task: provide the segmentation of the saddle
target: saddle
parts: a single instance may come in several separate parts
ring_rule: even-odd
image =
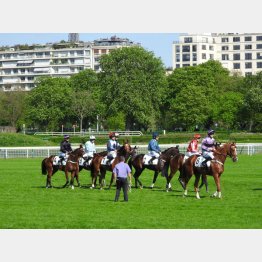
[[[145,154],[143,158],[143,164],[146,165],[157,165],[159,160],[159,158],[154,159],[152,163],[152,164],[148,162],[151,160],[152,156],[147,154]]]
[[[108,156],[107,156],[103,157],[103,158],[101,162],[101,165],[106,165],[110,166],[113,162],[115,158],[112,158],[109,162]]]
[[[198,156],[195,162],[195,167],[206,167],[202,164],[205,159],[203,156],[199,156],[199,158]],[[206,166],[209,167],[210,167],[211,161],[210,160],[206,162]]]
[[[61,165],[65,166],[66,164],[67,158],[64,158],[61,163],[61,158],[59,156],[55,156],[53,160],[53,165],[56,166],[63,164]]]
[[[79,166],[91,166],[91,165],[93,158],[90,158],[87,162],[84,158],[80,158],[79,161]]]

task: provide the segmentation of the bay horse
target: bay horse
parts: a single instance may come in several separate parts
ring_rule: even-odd
[[[185,154],[179,153],[172,157],[171,156],[169,167],[170,165],[170,173],[168,177],[167,178],[166,191],[168,192],[171,188],[171,181],[173,177],[176,173],[178,170],[180,173],[180,175],[178,179],[183,188],[183,185],[181,181],[182,177],[183,167],[184,163],[187,161],[188,157],[185,157]],[[206,175],[202,175],[201,178],[201,185],[198,187],[201,188],[204,184],[207,192],[208,192],[208,184],[207,180]]]
[[[214,152],[214,159],[211,160],[209,167],[197,167],[195,164],[198,157],[194,155],[192,156],[185,162],[180,182],[184,189],[185,190],[184,195],[187,196],[187,185],[189,181],[193,174],[195,175],[194,189],[196,193],[196,198],[200,200],[198,184],[199,183],[200,175],[208,175],[213,176],[216,186],[216,190],[212,196],[212,197],[216,197],[221,198],[222,194],[221,193],[220,179],[222,174],[224,171],[224,164],[228,155],[234,163],[238,160],[237,153],[237,147],[235,142],[229,142],[221,146],[219,145],[216,146]]]
[[[120,161],[120,156],[124,156],[125,158],[125,163],[131,155],[135,148],[132,149],[127,139],[123,144],[117,151],[117,155],[116,157],[110,165],[106,165],[102,164],[102,160],[104,157],[103,155],[97,156],[93,161],[93,168],[94,172],[93,173],[92,184],[91,188],[94,188],[95,186],[94,182],[99,173],[100,173],[99,181],[100,185],[100,189],[103,189],[103,185],[105,184],[105,179],[106,171],[108,171],[112,172],[111,179],[110,183],[109,188],[110,189],[113,182],[113,170],[116,164],[118,164]]]
[[[68,172],[71,172],[71,179],[70,184],[72,189],[74,189],[74,177],[76,177],[77,182],[79,187],[80,186],[79,177],[78,179],[79,167],[79,158],[83,156],[84,154],[84,150],[82,145],[79,145],[81,146],[70,153],[67,160],[66,165],[53,165],[53,160],[54,162],[55,155],[52,155],[42,160],[41,166],[43,175],[47,175],[46,186],[46,188],[52,188],[51,182],[51,178],[58,170],[65,171],[66,183],[63,187],[66,187],[69,183]]]
[[[146,165],[143,163],[143,159],[145,155],[146,154],[139,154],[130,159],[128,163],[132,171],[132,167],[134,167],[135,171],[134,175],[135,183],[135,187],[137,188],[139,183],[140,188],[144,188],[140,180],[139,181],[139,177],[145,168],[146,169],[153,170],[154,171],[154,175],[152,185],[151,183],[151,188],[153,188],[159,173],[160,172],[162,172],[162,174],[167,180],[168,174],[168,170],[169,164],[171,157],[172,157],[179,153],[179,146],[175,146],[177,147],[171,147],[162,152],[159,158],[158,164],[156,165],[150,164],[152,165]]]

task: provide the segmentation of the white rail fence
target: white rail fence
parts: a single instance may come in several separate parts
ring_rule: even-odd
[[[42,158],[47,157],[51,155],[57,155],[59,152],[59,147],[7,147],[5,147],[0,148],[0,158]],[[238,144],[238,154],[244,154],[249,155],[258,154],[262,154],[262,143],[259,143],[255,144]],[[137,148],[137,153],[146,153],[147,151],[147,145],[137,145],[138,149]],[[177,146],[174,144],[160,144],[160,149],[161,147],[162,151],[170,147]],[[179,145],[179,149],[181,153],[185,153],[187,146],[187,144],[177,144]],[[97,152],[101,152],[105,150],[106,150],[105,146],[97,146]],[[73,146],[73,149],[77,148],[77,146]]]
[[[35,132],[34,135],[39,136],[62,136],[66,134],[66,135],[75,136],[85,136],[89,135],[108,136],[109,131],[93,131],[94,130],[90,131],[74,132]],[[112,131],[119,133],[120,136],[140,136],[144,134],[140,131]]]

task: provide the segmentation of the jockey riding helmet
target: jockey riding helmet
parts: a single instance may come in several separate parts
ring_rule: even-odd
[[[199,134],[195,134],[194,137],[196,139],[200,139],[201,137],[201,135]]]
[[[154,139],[160,135],[156,132],[153,132],[152,136],[153,138]]]
[[[69,135],[64,135],[64,139],[69,139],[70,138]]]
[[[212,135],[216,132],[215,131],[211,129],[211,130],[208,131],[208,135]]]
[[[109,134],[109,138],[115,137],[116,136],[114,132],[110,132]]]
[[[95,140],[96,139],[95,136],[91,135],[90,138],[90,140]]]

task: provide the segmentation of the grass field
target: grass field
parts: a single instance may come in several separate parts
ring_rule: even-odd
[[[234,163],[228,158],[225,164],[225,171],[222,175],[222,199],[214,199],[209,197],[215,190],[215,185],[212,177],[208,177],[210,192],[207,194],[203,189],[200,193],[202,198],[197,200],[193,191],[193,178],[189,184],[189,197],[182,198],[182,189],[177,180],[177,173],[172,181],[173,192],[165,192],[165,179],[160,176],[157,181],[154,189],[149,189],[153,176],[153,172],[145,170],[141,176],[141,180],[145,187],[143,190],[133,188],[129,196],[129,202],[122,202],[123,196],[122,191],[118,203],[113,202],[115,191],[115,186],[110,190],[89,189],[91,181],[89,171],[83,170],[80,174],[81,188],[75,187],[75,191],[68,188],[60,189],[65,182],[64,172],[59,171],[54,175],[52,181],[54,188],[50,189],[45,189],[46,176],[42,175],[40,169],[41,159],[0,159],[0,190],[1,194],[0,205],[0,229],[7,229],[119,229],[236,229],[262,229],[262,155],[245,156],[240,154],[238,163]],[[107,184],[111,175],[107,172]]]

